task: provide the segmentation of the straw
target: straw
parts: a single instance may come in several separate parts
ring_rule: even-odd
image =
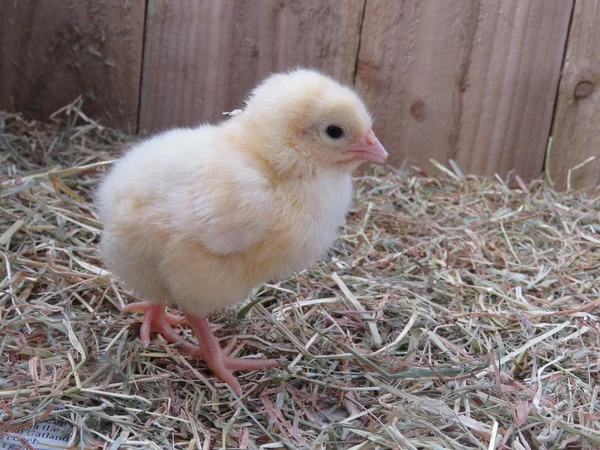
[[[80,100],[58,111],[48,123],[29,121],[17,114],[3,113],[0,122],[0,380],[0,433],[17,432],[46,417],[67,420],[75,426],[74,446],[105,449],[190,448],[437,449],[598,448],[600,442],[599,359],[600,259],[600,192],[560,194],[542,179],[528,183],[518,178],[519,189],[510,190],[500,177],[488,179],[465,175],[456,162],[434,162],[432,172],[369,168],[356,181],[356,200],[329,258],[280,282],[262,285],[245,304],[210,317],[218,337],[223,341],[240,334],[235,356],[255,354],[287,360],[281,369],[237,373],[245,395],[239,399],[198,360],[185,356],[157,335],[146,350],[139,340],[139,316],[119,312],[123,305],[137,300],[113,281],[104,267],[97,247],[102,229],[91,201],[98,181],[134,139],[102,126],[82,113]],[[179,327],[183,339],[195,339],[186,325]]]

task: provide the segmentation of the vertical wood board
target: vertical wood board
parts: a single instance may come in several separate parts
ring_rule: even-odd
[[[512,169],[526,180],[541,175],[572,5],[572,0],[479,0],[459,0],[451,2],[440,2],[436,0],[369,0],[366,5],[357,72],[356,86],[367,99],[377,119],[376,129],[391,154],[390,162],[398,164],[405,160],[433,173],[430,158],[446,164],[449,159],[455,159],[464,172],[486,175],[505,174]]]
[[[553,181],[558,189],[573,188],[584,188],[600,184],[600,0],[576,0],[568,42],[553,129],[553,138],[550,156],[547,161]],[[570,186],[566,186],[569,171],[595,155],[596,159],[571,172]]]
[[[145,0],[87,0],[77,1],[1,0],[0,6],[0,109],[24,112],[29,116],[43,120],[50,114],[83,94],[84,100],[83,111],[95,118],[103,118],[103,123],[136,132],[142,52]]]
[[[355,65],[364,0],[268,0],[224,1],[201,0],[149,0],[148,5],[140,119],[140,130],[148,132],[175,126],[193,125],[201,122],[223,119],[222,113],[237,108],[252,87],[269,73],[301,65],[315,67],[351,84]]]

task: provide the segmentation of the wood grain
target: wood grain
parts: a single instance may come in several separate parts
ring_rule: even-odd
[[[433,174],[430,157],[446,164],[449,159],[455,159],[464,172],[491,175],[497,172],[503,175],[512,169],[525,180],[541,175],[572,6],[571,0],[460,0],[449,2],[433,0],[368,0],[366,7],[359,57],[356,85],[368,100],[376,117],[376,130],[391,154],[390,162],[399,164],[405,159]]]
[[[580,168],[571,172],[570,188],[584,188],[600,184],[600,0],[576,0],[567,47],[563,76],[561,81],[555,119],[553,129],[553,140],[550,156],[548,160],[551,176],[558,189],[566,189],[569,170],[579,165],[592,156],[597,158]]]
[[[1,0],[0,6],[0,109],[23,112],[34,118],[45,119],[53,112],[77,98],[80,94],[84,95],[84,111],[93,117],[104,119],[103,123],[118,127],[127,131],[136,131],[142,54],[145,0],[89,0],[79,1]]]
[[[140,129],[149,132],[173,126],[192,125],[204,121],[221,120],[223,112],[232,110],[239,106],[249,90],[270,72],[302,65],[316,67],[346,82],[352,82],[357,53],[364,0],[224,0],[220,1],[204,0],[149,0],[148,4],[140,120]]]

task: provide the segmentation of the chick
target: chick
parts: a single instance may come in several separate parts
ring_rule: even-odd
[[[305,268],[324,256],[332,244],[350,206],[352,190],[351,173],[364,161],[384,163],[387,153],[372,131],[372,120],[363,102],[353,90],[316,71],[300,69],[271,75],[251,92],[243,109],[219,124],[167,131],[137,144],[116,163],[98,188],[97,203],[104,229],[100,247],[105,264],[124,286],[147,301],[128,305],[127,310],[145,313],[140,333],[144,344],[149,345],[151,332],[158,332],[171,342],[179,342],[181,338],[171,325],[187,322],[198,339],[199,346],[183,343],[183,350],[204,360],[217,377],[229,384],[237,394],[242,392],[232,370],[252,370],[278,366],[277,360],[244,359],[229,357],[234,341],[222,349],[210,328],[206,316],[218,310],[231,307],[244,299],[256,285]],[[176,304],[183,310],[185,318],[166,313],[166,305]]]

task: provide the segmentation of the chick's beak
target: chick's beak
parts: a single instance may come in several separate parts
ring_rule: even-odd
[[[375,135],[371,128],[359,141],[348,148],[344,152],[353,155],[353,160],[360,160],[373,162],[379,164],[383,164],[389,155]]]

